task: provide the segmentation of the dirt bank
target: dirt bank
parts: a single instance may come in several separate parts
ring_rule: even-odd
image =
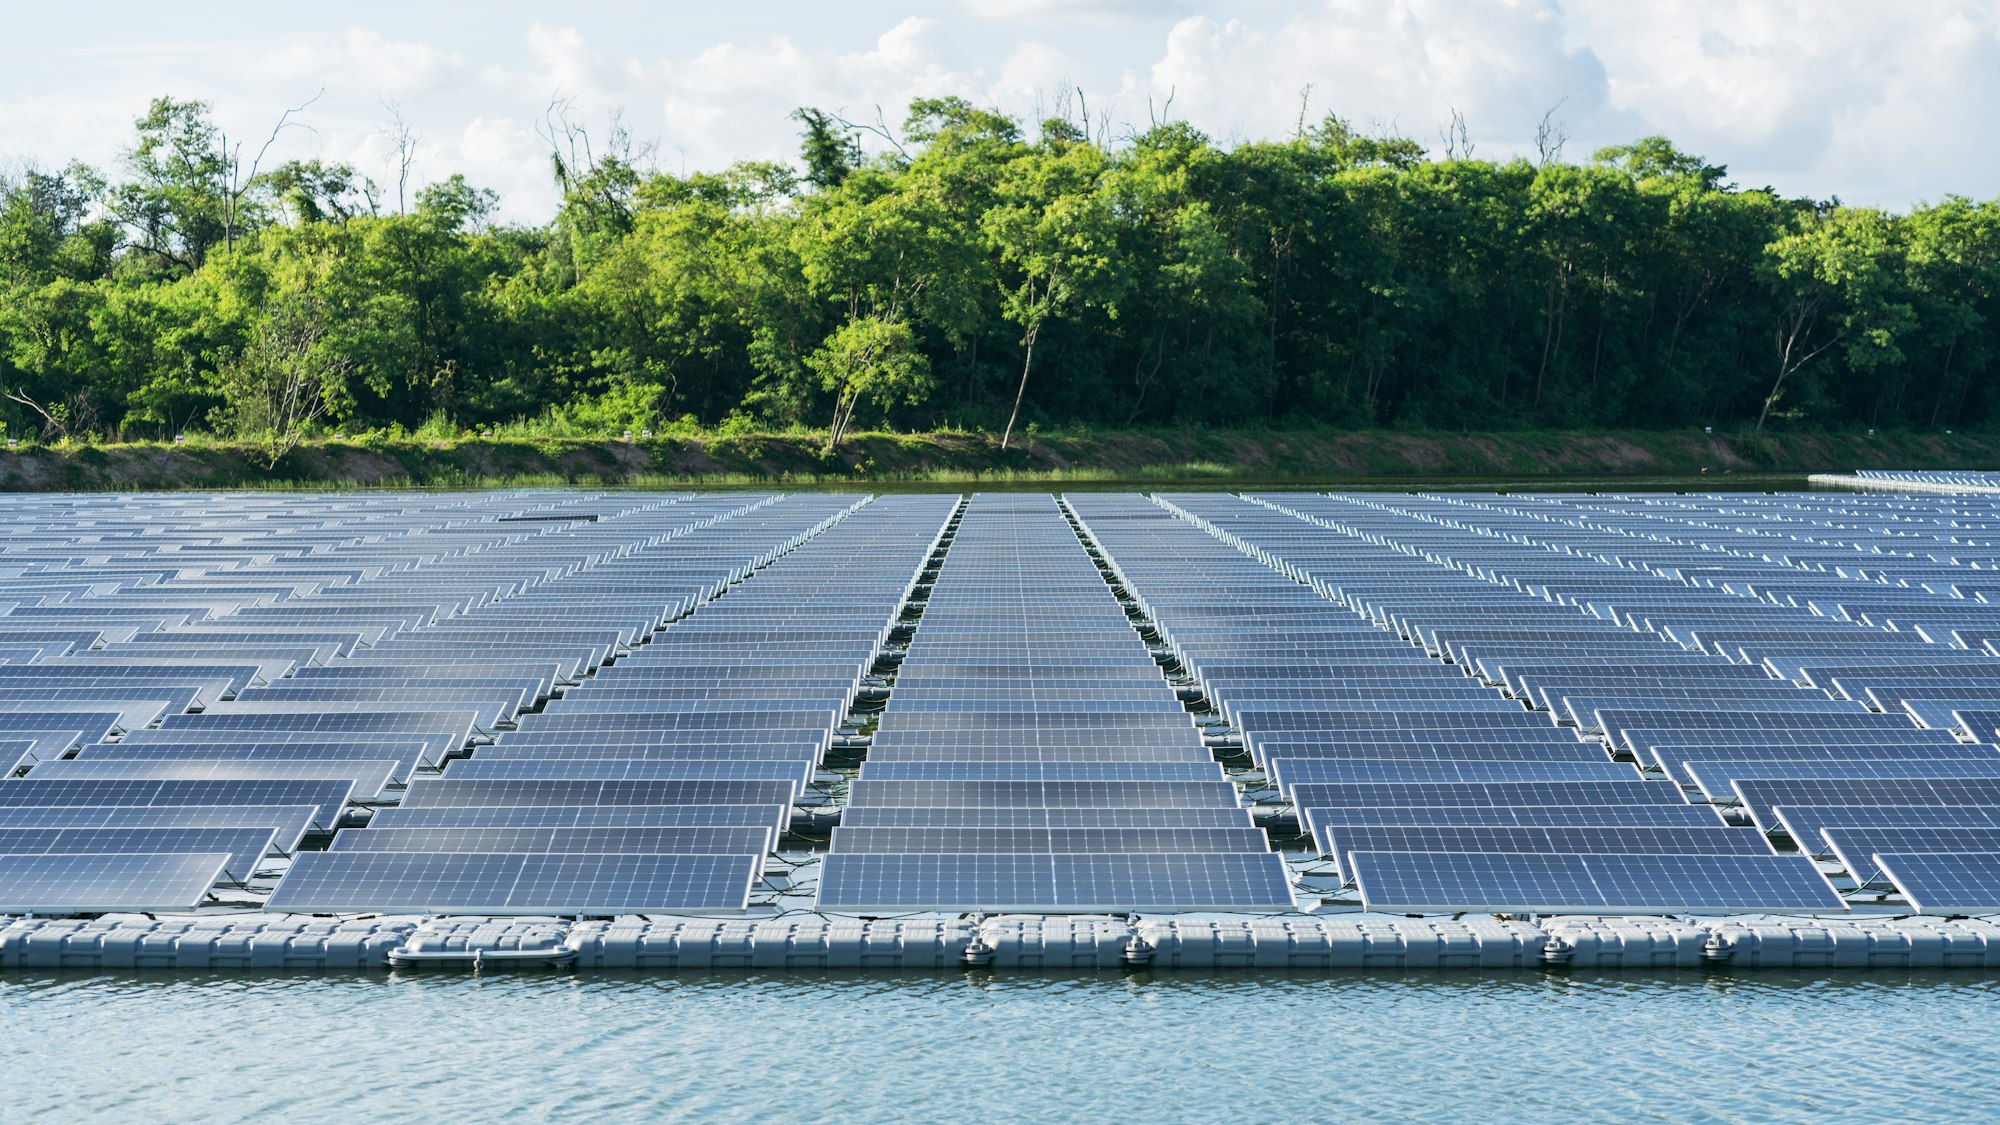
[[[524,484],[634,485],[1037,480],[1363,481],[1373,479],[1607,478],[1748,473],[1808,473],[1873,468],[2000,468],[2000,436],[1916,434],[1715,435],[1649,432],[1447,434],[1319,431],[1163,431],[1034,437],[1005,452],[986,434],[858,435],[828,458],[811,435],[763,435],[618,441],[364,441],[316,443],[293,450],[269,468],[257,447],[231,444],[35,446],[0,451],[0,488],[12,491],[330,486],[353,487]]]

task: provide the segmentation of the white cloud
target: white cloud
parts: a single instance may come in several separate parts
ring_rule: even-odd
[[[324,85],[327,92],[272,155],[349,159],[385,182],[390,174],[381,98],[395,99],[426,140],[425,179],[456,171],[504,193],[506,216],[539,222],[553,203],[545,155],[532,127],[557,95],[599,136],[606,116],[622,107],[639,138],[658,138],[667,167],[716,168],[738,158],[791,158],[796,147],[792,108],[810,104],[897,124],[910,98],[955,94],[1027,117],[1053,110],[1058,91],[1083,87],[1094,120],[1143,123],[1149,98],[1224,141],[1289,134],[1308,83],[1312,117],[1332,110],[1363,126],[1380,123],[1431,146],[1453,107],[1465,114],[1482,156],[1529,150],[1536,122],[1553,104],[1574,135],[1569,155],[1655,131],[1732,169],[1739,181],[1896,206],[1950,192],[2000,195],[2000,23],[1994,0],[1907,0],[1892,6],[1801,0],[1685,0],[1669,5],[1612,0],[1041,0],[964,0],[935,18],[909,18],[878,0],[795,13],[778,33],[767,7],[747,4],[692,12],[568,9],[564,26],[534,22],[503,4],[473,24],[361,0],[345,30],[327,32],[305,11],[275,10],[257,25],[209,39],[165,40],[158,21],[115,20],[87,5],[37,10],[0,47],[0,159],[115,161],[151,95],[208,98],[231,135],[260,139],[281,113]]]
[[[1611,102],[1684,146],[1723,161],[1756,182],[1769,179],[1796,193],[1840,194],[1856,201],[1903,202],[1952,190],[1992,194],[2000,162],[1993,154],[1996,129],[1989,116],[2000,95],[2000,13],[1990,4],[1919,0],[1891,5],[1824,4],[1773,0],[1752,4],[1699,0],[1659,9],[1612,0],[1578,0],[1574,31],[1593,40],[1611,73]]]
[[[1114,23],[1122,19],[1173,14],[1186,10],[1190,5],[1183,0],[962,0],[962,7],[973,16],[984,19],[1016,21]]]
[[[338,86],[353,92],[370,91],[397,100],[435,91],[460,79],[465,67],[461,57],[425,44],[388,39],[367,29],[353,28],[338,34],[296,42],[257,56],[249,72],[266,82],[299,86]]]
[[[1542,114],[1561,102],[1561,116],[1574,123],[1595,120],[1605,102],[1607,75],[1590,48],[1567,45],[1560,11],[1551,0],[1497,4],[1476,0],[1398,0],[1385,4],[1348,0],[1278,23],[1218,22],[1196,16],[1178,23],[1169,34],[1163,57],[1151,68],[1149,90],[1158,100],[1173,93],[1177,112],[1223,136],[1258,137],[1288,132],[1296,124],[1303,89],[1309,85],[1312,117],[1331,111],[1358,123],[1376,123],[1428,142],[1455,107],[1468,117],[1476,142],[1517,147],[1529,139]]]

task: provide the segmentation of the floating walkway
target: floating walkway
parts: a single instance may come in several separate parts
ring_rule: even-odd
[[[871,920],[803,916],[767,919],[629,918],[575,922],[558,919],[383,916],[353,919],[247,913],[209,917],[102,916],[94,919],[17,919],[0,921],[0,971],[109,970],[254,971],[555,969],[579,972],[962,970],[1048,972],[1248,970],[1273,973],[1322,973],[1381,970],[2000,969],[2000,920],[1926,917],[1830,918],[1759,916],[1706,919],[1651,917],[1569,917],[1521,920],[1479,915],[1453,919],[1366,915],[1244,918],[1052,916]]]
[[[1852,474],[1812,474],[1807,479],[1813,488],[1833,488],[1863,491],[1953,495],[2000,495],[2000,475],[1985,473],[1943,472],[1938,473],[1864,471]]]

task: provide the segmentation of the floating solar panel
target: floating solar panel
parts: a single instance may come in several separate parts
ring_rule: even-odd
[[[495,827],[502,828],[685,827],[756,826],[782,832],[791,816],[790,804],[766,804],[592,805],[533,805],[397,807],[377,809],[367,822],[370,829]]]
[[[0,780],[0,808],[104,805],[147,806],[199,805],[314,805],[313,827],[331,831],[354,787],[347,781],[115,780]]]
[[[1091,762],[1045,761],[999,762],[967,761],[877,761],[872,759],[863,765],[859,781],[873,784],[892,781],[974,781],[989,782],[1034,781],[1054,783],[1094,782],[1221,782],[1224,777],[1220,765],[1212,760],[1205,762]]]
[[[1872,861],[1875,854],[1924,853],[2000,853],[2000,827],[1907,827],[1830,827],[1820,830],[1828,851],[1844,866],[1859,885],[1866,886],[1882,878],[1880,870]]]
[[[2000,914],[2000,852],[1968,853],[1902,853],[1875,853],[1874,864],[1919,914]]]
[[[760,780],[732,781],[668,780],[572,780],[474,779],[459,781],[447,778],[414,780],[400,803],[402,807],[493,805],[549,805],[790,804],[795,788],[789,781]]]
[[[959,827],[906,828],[869,828],[845,826],[834,829],[833,850],[844,853],[922,854],[937,853],[1130,853],[1270,851],[1268,838],[1262,829],[1247,827],[1219,828],[1169,828],[1128,826],[1115,828],[981,828]]]
[[[0,831],[23,829],[85,829],[112,828],[128,830],[172,829],[253,829],[273,832],[271,847],[280,852],[293,852],[311,828],[317,809],[313,806],[59,806],[0,806]]]
[[[849,808],[876,806],[1146,808],[1185,806],[1237,806],[1234,788],[1220,782],[1079,782],[873,781],[850,788]]]
[[[1758,760],[1738,760],[1683,762],[1680,773],[1694,782],[1708,800],[1730,802],[1736,799],[1734,785],[1737,780],[1770,779],[1961,778],[2000,778],[2000,759],[1990,760],[1905,758],[1901,759],[1853,758],[1844,761]]]
[[[201,903],[219,879],[230,860],[229,852],[138,854],[133,853],[0,855],[0,911],[15,913],[73,913],[190,911]]]
[[[329,851],[380,851],[418,853],[639,854],[764,854],[771,849],[773,832],[767,825],[675,827],[625,825],[612,827],[527,828],[520,827],[352,828],[338,833]]]
[[[835,854],[824,859],[817,904],[824,911],[865,914],[916,911],[1066,913],[1290,910],[1294,905],[1282,860],[1276,854],[1244,853],[1080,854]]]
[[[1293,786],[1291,795],[1296,806],[1309,807],[1414,805],[1419,806],[1509,806],[1686,804],[1686,798],[1678,786],[1669,783],[1641,780],[1635,770],[1628,780],[1543,781],[1482,783],[1472,782],[1382,782],[1306,783]]]
[[[1354,851],[1349,853],[1353,878],[1367,910],[1417,914],[1470,912],[1523,913],[1652,914],[1839,912],[1846,908],[1844,902],[1813,863],[1801,856],[1593,853],[1536,854],[1518,853]]]
[[[1103,807],[896,806],[848,807],[841,812],[841,828],[958,828],[966,830],[997,829],[1179,829],[1248,827],[1253,823],[1250,811],[1239,806]]]
[[[347,782],[353,786],[351,799],[370,800],[378,797],[400,770],[400,764],[391,760],[282,761],[255,760],[123,759],[113,756],[87,759],[44,762],[34,767],[26,776],[31,781],[138,780],[310,780]]]
[[[1778,827],[1774,811],[1778,807],[1794,808],[1818,805],[2000,805],[2000,779],[1969,778],[1881,778],[1873,779],[1744,779],[1733,782],[1733,789],[1758,826],[1768,832]]]
[[[1481,806],[1417,807],[1405,806],[1300,808],[1301,820],[1325,854],[1331,854],[1324,833],[1337,826],[1469,827],[1578,828],[1603,827],[1647,827],[1716,830],[1728,824],[1713,806],[1656,804],[1647,805],[1549,806]]]
[[[1426,760],[1359,758],[1269,758],[1267,764],[1272,780],[1282,793],[1299,784],[1356,782],[1513,782],[1602,780],[1623,781],[1639,777],[1630,765],[1601,759],[1597,761],[1467,760]]]
[[[0,827],[0,855],[69,854],[204,854],[220,852],[230,856],[222,875],[235,882],[248,881],[260,860],[271,850],[277,833],[271,828],[152,828]]]
[[[1912,828],[1931,827],[2000,827],[2000,805],[1981,806],[1965,805],[1802,805],[1777,807],[1773,812],[1774,823],[1806,854],[1824,855],[1825,832],[1834,828],[1855,826]]]
[[[440,855],[394,852],[344,851],[300,854],[265,905],[268,910],[304,913],[387,912],[435,914],[528,915],[599,915],[743,911],[761,860],[754,855],[706,855],[453,853]]]
[[[477,758],[450,764],[444,775],[447,782],[480,779],[584,780],[737,780],[780,779],[790,781],[801,791],[810,780],[815,765],[810,759],[725,760],[715,761],[682,759],[644,760],[601,758],[549,759],[493,759]]]

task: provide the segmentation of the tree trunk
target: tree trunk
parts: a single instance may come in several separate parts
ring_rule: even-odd
[[[1935,429],[1938,425],[1942,410],[1942,406],[1951,384],[1951,372],[1956,346],[1955,338],[1948,348],[1929,427]]]
[[[844,387],[836,400],[836,406],[830,425],[827,443],[823,451],[823,455],[830,455],[835,449],[848,427],[858,396],[850,389]]]
[[[1544,379],[1553,351],[1561,346],[1566,300],[1566,269],[1559,270],[1558,279],[1552,279],[1548,286],[1549,296],[1545,312],[1545,332],[1544,345],[1537,371],[1531,408],[1538,408],[1543,393]]]
[[[1770,385],[1770,394],[1764,395],[1764,407],[1756,415],[1756,428],[1749,431],[1759,435],[1764,431],[1764,420],[1770,417],[1770,409],[1778,403],[1778,392],[1784,389],[1784,377],[1793,372],[1787,359],[1793,349],[1787,346],[1778,352],[1778,379]]]
[[[1011,413],[1004,432],[1000,448],[1004,451],[1009,447],[1012,430],[1016,423],[1031,368],[1034,349],[1041,323],[1037,322],[1030,326],[1024,337],[1026,351],[1022,373]]]
[[[1151,383],[1156,376],[1163,362],[1167,328],[1163,325],[1155,337],[1150,341],[1153,345],[1154,359],[1150,369],[1142,376],[1134,377],[1139,390],[1125,423],[1129,428],[1138,418]],[[1135,373],[1145,362],[1145,351],[1143,347],[1135,366]]]

